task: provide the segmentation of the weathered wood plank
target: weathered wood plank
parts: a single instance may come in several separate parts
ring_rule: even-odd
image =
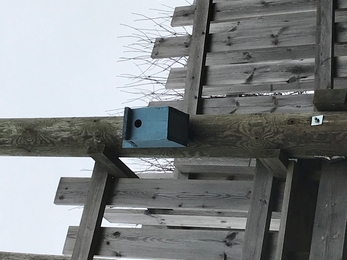
[[[316,5],[315,1],[299,0],[292,1],[286,0],[282,1],[277,0],[269,2],[249,1],[227,1],[214,4],[214,13],[212,17],[212,22],[222,22],[234,20],[244,19],[248,19],[252,17],[258,17],[271,16],[279,14],[288,13],[312,12],[316,11]],[[171,23],[172,26],[178,26],[193,25],[194,6],[184,6],[182,7],[176,7],[174,13]]]
[[[311,158],[317,156],[331,156],[340,155],[347,156],[347,115],[343,112],[325,112],[323,124],[317,127],[310,127],[312,117],[320,113],[280,114],[258,114],[262,111],[258,109],[256,114],[240,115],[236,114],[230,115],[201,115],[191,116],[189,134],[190,138],[188,147],[169,149],[160,148],[140,149],[121,149],[122,117],[76,118],[30,119],[0,119],[0,155],[23,156],[88,156],[87,149],[90,143],[96,141],[104,144],[117,153],[121,157],[161,157],[174,158],[187,157],[191,158],[198,157],[219,157],[246,158],[257,158],[273,157],[274,153],[273,149],[282,149],[288,154],[289,158]]]
[[[202,89],[204,82],[205,62],[206,58],[207,46],[209,38],[209,29],[211,12],[212,0],[201,0],[196,3],[196,8],[194,17],[193,30],[189,55],[185,88],[183,107],[183,111],[189,114],[200,114],[201,97]]]
[[[313,111],[313,94],[305,94],[303,95],[287,95],[265,96],[241,97],[214,98],[204,99],[202,101],[202,110],[203,114],[213,115],[232,114],[241,114],[264,113],[304,113]],[[163,106],[168,105],[180,109],[182,105],[181,101],[167,103],[158,101],[160,102],[153,102],[149,103],[149,106]]]
[[[53,255],[33,254],[20,253],[8,252],[1,252],[0,250],[0,259],[7,260],[69,260],[72,258],[69,256]],[[108,260],[110,259],[100,258],[96,258],[99,260]]]
[[[346,188],[347,182],[347,177],[346,173],[347,169],[347,162],[338,162],[340,163],[331,164],[324,162],[322,167],[318,195],[312,240],[310,259],[311,260],[319,259],[326,260],[344,259],[344,248],[346,231],[347,211],[346,200],[347,202],[347,192]]]
[[[278,153],[276,157],[270,158],[259,158],[259,159],[266,168],[276,177],[282,179],[286,179],[288,162],[289,162],[288,159],[287,155],[282,151],[278,149]]]
[[[198,211],[197,213],[188,215],[179,215],[171,214],[171,211],[158,213],[147,210],[139,213],[136,213],[129,211],[113,209],[106,209],[104,216],[109,222],[113,223],[136,224],[136,225],[140,224],[148,226],[182,227],[211,228],[218,229],[222,229],[245,230],[247,216],[240,216],[240,212],[229,212],[234,213],[235,216],[229,213],[227,217],[217,213],[209,216],[200,216]],[[279,227],[279,218],[271,220],[270,230],[274,231],[278,231]]]
[[[247,210],[249,205],[252,181],[225,181],[211,180],[207,181],[203,180],[181,180],[177,179],[167,180],[135,179],[120,179],[112,188],[113,192],[107,205],[115,205],[120,207],[157,208],[190,208],[212,210],[220,209],[241,210]],[[60,205],[84,205],[90,179],[86,178],[62,178],[59,184],[55,199],[55,204]]]
[[[272,173],[257,159],[256,171],[253,183],[253,187],[250,208],[248,214],[245,234],[245,238],[243,246],[243,258],[241,259],[248,260],[248,259],[259,260],[264,259],[266,251],[265,251],[270,224],[272,207],[271,209],[272,201],[273,181],[274,177]]]
[[[209,52],[223,52],[240,50],[247,51],[254,49],[282,47],[291,47],[305,45],[303,46],[315,44],[315,24],[299,24],[295,26],[282,27],[274,29],[272,28],[258,28],[237,32],[239,31],[233,31],[211,34],[209,35],[210,41]],[[155,42],[152,54],[152,58],[177,57],[189,56],[190,44],[189,36],[178,36],[180,37],[158,38]]]
[[[334,34],[333,30],[334,26],[335,6],[335,1],[327,0],[318,0],[317,5],[317,21],[316,19],[317,27],[316,43],[317,49],[316,48],[315,71],[315,89],[329,89],[333,88],[333,72],[334,66],[333,62],[334,54]]]
[[[116,178],[138,178],[138,176],[129,168],[117,157],[115,152],[102,145],[103,146],[99,146],[89,147],[87,153],[88,151],[89,156],[93,158],[100,166],[106,170],[106,172],[110,174]]]
[[[101,166],[99,163],[95,163],[95,164],[89,187],[87,187],[86,195],[86,199],[76,240],[72,255],[71,260],[92,260],[96,252],[100,237],[100,228],[104,212],[108,197],[111,195],[111,187],[113,186],[114,178],[109,175]]]
[[[103,228],[102,240],[99,247],[97,254],[102,256],[119,257],[161,259],[204,259],[237,260],[241,259],[241,253],[244,233],[240,231],[216,231],[194,230],[151,229],[147,229],[143,230],[139,229],[111,228]],[[64,249],[64,254],[71,254],[76,237],[76,232],[79,227],[70,227],[68,233]]]
[[[303,59],[301,60],[290,60],[278,64],[274,63],[234,64],[222,66],[212,66],[206,67],[206,79],[205,86],[213,86],[233,84],[245,84],[243,85],[264,83],[283,82],[292,83],[303,80],[305,81],[314,79],[314,59]],[[182,68],[173,68],[171,70],[166,84],[166,88],[172,88],[174,85],[176,89],[179,82],[181,89],[186,77],[187,70]]]

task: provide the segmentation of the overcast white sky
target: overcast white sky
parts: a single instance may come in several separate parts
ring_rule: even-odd
[[[142,103],[124,104],[130,97],[115,87],[126,85],[127,80],[116,76],[125,73],[134,73],[134,67],[129,64],[116,62],[124,55],[124,46],[132,42],[133,38],[117,38],[132,33],[130,29],[119,24],[139,26],[133,21],[138,18],[130,13],[144,13],[154,17],[156,13],[148,9],[153,8],[163,9],[162,3],[173,7],[187,5],[185,0],[126,0],[122,1],[110,0],[34,0],[30,1],[20,0],[0,0],[0,118],[72,117],[87,116],[107,116],[107,110],[131,106],[146,105]],[[68,225],[79,225],[81,209],[54,205],[53,200],[60,176],[76,177],[81,176],[90,176],[91,172],[82,169],[93,169],[93,160],[88,158],[38,158],[0,157],[0,251],[52,254],[61,254]],[[141,26],[151,28],[152,24],[141,22]]]

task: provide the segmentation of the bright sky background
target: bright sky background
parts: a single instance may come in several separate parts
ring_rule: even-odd
[[[152,8],[169,10],[161,4],[173,7],[187,5],[185,0],[126,0],[122,1],[110,0],[34,0],[30,1],[18,0],[0,0],[0,118],[70,117],[91,116],[108,116],[106,111],[127,106],[146,106],[142,103],[123,104],[132,97],[116,88],[129,82],[125,79],[118,77],[120,74],[136,72],[136,68],[130,64],[117,62],[121,56],[126,56],[124,47],[135,40],[131,38],[118,38],[134,33],[131,29],[120,24],[139,26],[133,21],[139,18],[130,13],[142,13],[156,18],[156,11],[148,11]],[[0,251],[51,254],[61,254],[67,230],[69,225],[79,225],[81,209],[54,205],[53,200],[60,177],[65,176],[75,177],[89,176],[93,167],[93,161],[89,158],[42,158],[0,157]],[[154,24],[141,22],[141,27],[152,28]]]

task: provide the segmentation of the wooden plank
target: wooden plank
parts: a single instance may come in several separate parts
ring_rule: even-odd
[[[225,181],[211,180],[207,181],[203,180],[181,180],[177,179],[167,180],[135,179],[119,179],[118,183],[112,186],[113,194],[108,202],[108,205],[116,205],[120,207],[157,208],[190,208],[211,210],[222,209],[247,210],[249,205],[252,181]],[[55,200],[55,204],[60,205],[84,205],[90,179],[86,178],[62,178],[57,191]]]
[[[0,155],[23,156],[88,156],[87,152],[88,142],[94,142],[95,136],[109,147],[116,150],[119,157],[151,157],[176,158],[187,157],[191,158],[198,157],[220,157],[245,158],[257,158],[273,157],[275,153],[274,149],[282,149],[287,153],[289,158],[313,158],[317,156],[347,156],[347,117],[345,112],[325,112],[323,124],[317,127],[311,127],[311,118],[320,113],[280,114],[260,114],[262,110],[258,109],[257,114],[240,115],[236,114],[230,115],[201,115],[191,116],[189,133],[190,138],[188,147],[169,149],[160,148],[132,149],[125,149],[121,148],[122,117],[77,118],[25,119],[0,119]],[[294,97],[301,98],[300,95]]]
[[[202,99],[202,110],[203,114],[210,115],[242,114],[265,113],[273,113],[277,114],[284,113],[304,113],[313,111],[314,107],[312,103],[313,98],[313,94],[306,94],[302,95],[287,95],[265,96],[238,97],[216,98]],[[180,109],[182,105],[181,101],[167,103],[165,102],[151,102],[149,106],[162,106],[169,105],[175,108]]]
[[[303,59],[299,60],[287,61],[279,64],[273,63],[236,64],[221,66],[210,66],[206,68],[206,79],[205,86],[213,86],[233,84],[242,84],[247,85],[252,83],[254,84],[278,82],[285,82],[289,83],[303,80],[305,81],[314,79],[314,59]],[[172,85],[176,86],[178,82],[182,88],[185,77],[186,69],[178,68],[172,68],[166,84],[166,88],[172,88]]]
[[[292,1],[286,0],[282,1],[276,0],[271,2],[245,1],[228,1],[216,3],[214,6],[214,13],[212,17],[212,22],[223,22],[227,21],[244,19],[248,19],[252,17],[258,17],[271,16],[279,14],[288,13],[314,12],[316,9],[316,5],[315,1],[309,2],[305,0],[298,0]],[[194,6],[185,6],[181,7],[176,7],[174,13],[171,23],[172,26],[184,26],[193,24]]]
[[[346,43],[347,41],[347,21],[343,21],[345,22],[340,22],[335,24],[336,36],[335,42],[336,41],[338,43]]]
[[[315,77],[315,89],[333,89],[333,72],[334,42],[334,31],[333,33],[335,10],[335,1],[327,0],[318,0],[317,7],[317,34],[316,43],[317,47],[316,54]]]
[[[138,176],[129,168],[116,156],[116,152],[109,149],[103,145],[101,146],[92,146],[88,148],[88,152],[89,156],[93,158],[96,162],[98,162],[101,167],[105,169],[108,174],[110,174],[116,178],[138,178]]]
[[[240,50],[247,51],[254,49],[258,49],[280,47],[288,47],[312,45],[315,44],[315,26],[312,22],[307,24],[296,24],[292,26],[286,26],[275,28],[256,28],[239,31],[233,31],[211,34],[209,35],[210,41],[209,52],[223,52]],[[189,56],[190,46],[191,42],[187,36],[178,36],[180,37],[160,38],[156,39],[152,54],[152,58],[171,57],[178,57]]]
[[[201,0],[196,3],[196,8],[194,18],[193,30],[189,55],[184,98],[183,111],[189,114],[199,114],[201,109],[200,110],[200,105],[202,89],[204,82],[204,76],[207,47],[209,32],[210,16],[211,12],[212,0]]]
[[[202,216],[197,212],[189,215],[185,214],[181,215],[173,214],[169,211],[159,212],[158,213],[146,210],[138,213],[128,210],[106,209],[104,217],[111,223],[119,223],[151,226],[174,227],[184,227],[207,228],[222,229],[245,230],[246,222],[247,218],[246,213],[240,216],[240,212],[229,212],[226,217],[217,213],[208,216],[204,215]],[[270,230],[274,231],[278,231],[279,227],[279,218],[274,218],[271,223]]]
[[[92,176],[90,180],[90,184],[86,191],[87,195],[76,240],[72,255],[71,260],[92,260],[96,252],[100,237],[100,227],[108,197],[111,195],[111,189],[114,179],[105,171],[103,169],[99,163],[95,163],[95,164]]]
[[[272,158],[259,158],[259,159],[266,168],[276,177],[282,179],[286,179],[287,171],[287,167],[289,162],[288,159],[287,155],[282,151],[278,150],[278,154],[276,157]]]
[[[347,22],[347,9],[336,9],[335,12],[335,23],[346,22]],[[347,5],[347,1],[345,1],[346,6]]]
[[[272,173],[257,159],[256,171],[254,179],[251,202],[246,225],[245,238],[243,246],[243,259],[246,260],[250,259],[259,260],[264,259],[267,240],[270,224],[272,207],[271,209],[272,201],[273,181],[274,177]]]
[[[347,161],[331,164],[324,161],[321,172],[321,178],[319,187],[316,212],[315,216],[310,257],[309,260],[321,259],[332,260],[343,259],[345,258],[344,253],[345,237],[347,216],[347,208],[346,204],[347,196],[347,192],[346,188],[347,182],[347,177],[346,173],[347,169]]]
[[[185,230],[155,229],[149,229],[143,230],[139,229],[111,228],[103,228],[102,240],[97,254],[102,256],[134,258],[167,259],[223,259],[239,260],[241,256],[241,249],[243,241],[243,232],[230,230],[226,231]],[[77,227],[70,227],[68,233],[64,249],[64,254],[70,254],[72,250],[76,235]]]
[[[20,253],[8,252],[1,252],[0,250],[0,259],[7,260],[69,260],[72,258],[69,256],[53,255],[33,254]],[[107,260],[109,259],[101,258],[96,258],[99,260]]]
[[[318,111],[346,111],[347,109],[347,89],[317,89],[315,92],[313,102],[315,106]]]

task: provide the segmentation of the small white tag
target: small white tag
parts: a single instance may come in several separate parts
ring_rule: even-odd
[[[311,122],[311,126],[322,125],[323,123],[323,115],[318,115],[320,116],[313,116]]]

